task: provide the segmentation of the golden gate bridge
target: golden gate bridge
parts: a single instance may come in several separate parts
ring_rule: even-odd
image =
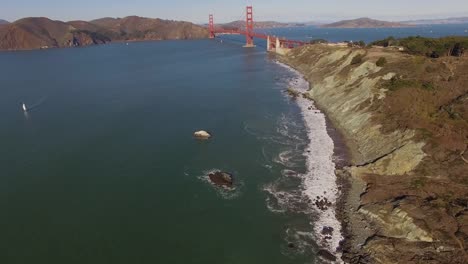
[[[292,40],[288,39],[260,33],[256,33],[254,30],[253,7],[248,5],[246,8],[246,21],[245,30],[237,29],[226,29],[215,26],[213,13],[209,15],[209,38],[214,39],[217,35],[224,34],[230,34],[245,35],[246,39],[246,44],[243,46],[248,48],[255,47],[254,38],[257,38],[267,40],[267,50],[270,51],[280,53],[286,53],[289,49],[307,44],[306,42],[296,40]]]

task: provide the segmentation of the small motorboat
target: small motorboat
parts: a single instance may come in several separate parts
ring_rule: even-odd
[[[26,103],[22,103],[22,108],[24,112],[27,112],[27,108],[25,104]]]

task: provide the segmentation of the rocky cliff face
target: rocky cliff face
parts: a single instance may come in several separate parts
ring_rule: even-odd
[[[345,261],[354,263],[467,263],[468,228],[468,157],[466,151],[468,143],[468,80],[468,58],[447,58],[435,60],[407,55],[388,49],[367,49],[336,47],[318,44],[295,49],[282,60],[299,70],[308,78],[312,85],[310,95],[343,133],[352,155],[351,165],[339,173],[350,181],[343,205],[342,216],[347,235],[344,257]],[[387,63],[379,68],[375,62],[383,57]]]

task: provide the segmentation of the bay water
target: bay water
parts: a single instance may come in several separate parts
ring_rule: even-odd
[[[274,212],[268,208],[266,187],[280,177],[284,167],[278,154],[290,149],[299,149],[293,156],[299,161],[292,165],[304,170],[305,166],[300,144],[306,141],[279,130],[294,125],[296,134],[305,134],[299,107],[284,94],[289,72],[277,65],[260,49],[243,49],[234,43],[220,44],[214,40],[129,43],[128,47],[122,43],[84,48],[0,53],[0,142],[0,212],[0,258],[2,263],[295,263],[313,259],[312,251],[288,248],[285,230],[296,223],[308,224],[304,217]],[[233,173],[236,187],[233,191],[218,189],[205,180],[207,173],[215,168]],[[213,133],[212,140],[201,142],[192,137],[193,131],[204,129]],[[20,109],[23,101],[30,109],[26,114]]]
[[[315,137],[324,137],[324,118],[317,118],[317,133],[313,134],[314,122],[305,122],[307,107],[286,96],[285,90],[299,81],[297,74],[276,63],[275,58],[266,54],[263,41],[256,49],[241,49],[242,38],[238,36],[224,36],[224,42],[210,40],[121,43],[83,48],[0,53],[0,263],[316,263],[319,244],[316,234],[322,227],[317,225],[321,218],[311,207],[306,182],[309,177],[323,174],[311,171],[308,153],[325,153],[310,145]],[[297,29],[276,29],[276,34],[305,40],[315,35],[333,40],[349,40],[356,30]],[[214,186],[205,178],[209,172],[217,169],[233,173],[235,180],[235,190],[226,190]],[[214,136],[210,141],[196,141],[191,134],[199,129],[209,130]],[[328,139],[325,146],[328,175],[333,167],[330,149],[332,142]],[[369,29],[354,39],[374,40],[382,36]],[[443,27],[443,35],[456,35],[464,26]],[[415,34],[428,28],[411,28],[408,34]],[[30,110],[24,113],[20,107],[23,101]],[[397,36],[399,28],[384,34]]]

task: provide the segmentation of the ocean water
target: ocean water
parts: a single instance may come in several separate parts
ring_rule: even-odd
[[[290,72],[274,62],[262,49],[244,49],[234,43],[220,44],[214,40],[133,43],[129,45],[119,44],[72,49],[0,53],[0,212],[0,263],[285,263],[310,263],[314,261],[314,240],[297,237],[296,231],[313,232],[308,215],[281,207],[277,199],[266,191],[271,184],[281,179],[286,169],[304,173],[306,169],[303,152],[307,144],[306,131],[299,106],[283,93],[292,77]],[[204,175],[215,168],[234,173],[236,189],[232,191],[216,188],[206,181]],[[204,142],[194,140],[191,133],[200,129],[210,130],[214,136],[212,140]],[[298,190],[300,179],[285,182],[288,190]],[[24,101],[31,111],[24,114],[19,106]]]
[[[309,86],[298,73],[278,63],[264,51],[264,43],[259,40],[257,49],[243,49],[241,36],[223,36],[223,42],[214,40],[147,42],[125,44],[119,43],[84,48],[0,53],[0,229],[0,263],[289,263],[317,263],[316,251],[323,247],[334,253],[341,237],[332,206],[323,211],[313,206],[317,195],[334,203],[339,194],[333,174],[337,157],[333,150],[333,142],[327,133],[325,118],[312,103],[303,99],[291,100],[284,91],[289,87],[305,91]],[[209,183],[205,175],[215,169],[231,172],[235,178],[235,188],[231,190],[220,189]],[[288,34],[293,38],[307,39],[316,29],[278,29],[275,35]],[[210,141],[199,142],[192,137],[193,132],[202,129],[212,132],[214,137]],[[335,31],[330,40],[348,39],[353,30]],[[324,226],[334,227],[334,232],[329,238],[320,234]],[[373,30],[364,31],[368,39],[381,38]],[[22,101],[31,109],[26,114],[20,109]],[[447,35],[456,34],[458,27],[445,31]]]

